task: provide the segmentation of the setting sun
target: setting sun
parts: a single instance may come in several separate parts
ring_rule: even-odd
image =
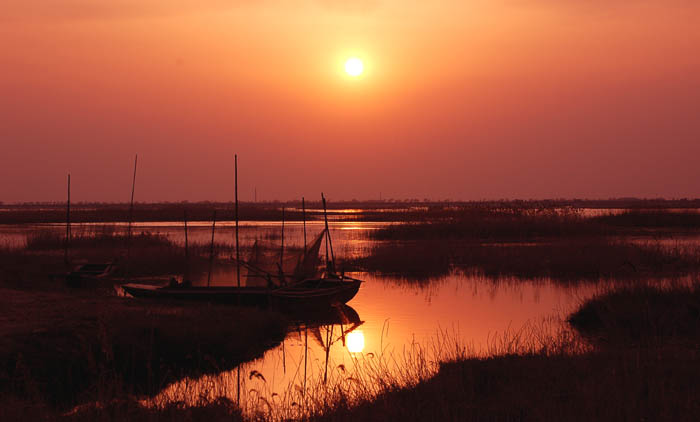
[[[362,74],[364,69],[363,62],[359,58],[353,57],[348,59],[345,63],[345,70],[347,74],[351,76],[356,77]]]

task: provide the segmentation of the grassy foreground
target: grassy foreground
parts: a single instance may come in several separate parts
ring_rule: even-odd
[[[270,312],[221,306],[193,306],[175,303],[157,304],[116,297],[105,297],[89,292],[42,292],[0,289],[3,305],[0,309],[0,391],[3,397],[14,397],[55,408],[66,409],[80,403],[107,402],[133,395],[154,394],[170,383],[183,377],[217,372],[235,367],[239,363],[254,358],[283,339],[287,329],[287,321],[280,315]]]

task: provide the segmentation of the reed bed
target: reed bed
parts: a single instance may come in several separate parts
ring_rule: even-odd
[[[116,266],[115,277],[177,276],[187,273],[194,274],[206,271],[212,252],[212,244],[208,242],[191,242],[188,246],[188,257],[183,245],[170,239],[163,234],[146,231],[135,232],[129,237],[124,229],[113,225],[104,226],[78,226],[71,237],[68,259],[68,263],[64,261],[65,233],[47,227],[28,232],[25,248],[6,246],[0,247],[0,263],[5,263],[0,268],[0,284],[20,288],[45,287],[49,284],[50,275],[64,273],[78,264],[86,262],[113,262]],[[213,255],[215,260],[230,260],[234,253],[235,248],[232,244],[224,242],[215,242],[213,246]],[[248,248],[242,248],[242,254],[247,254]]]
[[[674,229],[685,231],[690,230],[694,231],[700,229],[700,213],[695,210],[671,211],[670,210],[628,210],[622,213],[614,214],[608,214],[595,217],[592,220],[607,226],[626,228]]]
[[[448,241],[381,242],[371,245],[367,254],[347,260],[342,264],[348,269],[398,276],[410,280],[421,282],[446,275],[455,270],[469,272],[496,279],[501,277],[534,278],[549,278],[556,282],[569,283],[583,280],[596,281],[612,278],[622,280],[690,274],[700,269],[700,247],[691,245],[664,246],[658,242],[631,242],[602,238],[580,238],[561,241],[526,243],[487,243]]]
[[[568,319],[570,324],[600,347],[666,347],[683,346],[697,349],[700,345],[700,282],[696,280],[690,283],[683,281],[670,282],[665,285],[647,284],[621,287],[596,296],[580,306]]]
[[[424,240],[433,239],[438,240],[471,239],[495,241],[521,241],[534,240],[549,237],[562,237],[600,235],[610,234],[607,228],[585,217],[578,209],[541,209],[511,208],[496,209],[488,208],[462,208],[453,210],[440,216],[431,216],[420,221],[391,225],[371,232],[370,236],[377,240]]]
[[[628,210],[620,213],[612,212],[597,216],[586,216],[585,210],[573,208],[522,208],[512,207],[502,208],[473,207],[469,208],[458,208],[437,212],[426,211],[423,215],[405,215],[404,224],[395,224],[370,232],[370,237],[376,240],[392,240],[396,241],[419,240],[451,240],[506,241],[537,241],[558,238],[587,237],[603,237],[636,234],[664,234],[691,233],[700,229],[700,214],[694,210],[679,211],[671,210]]]

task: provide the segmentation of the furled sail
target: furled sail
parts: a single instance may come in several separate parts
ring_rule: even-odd
[[[300,281],[306,279],[317,277],[320,263],[320,258],[319,251],[326,231],[325,229],[319,233],[315,239],[306,247],[306,251],[302,256],[294,272],[294,281]]]
[[[261,246],[256,240],[245,263],[247,270],[245,285],[267,287],[284,285],[292,282],[299,281],[317,276],[320,262],[319,252],[325,233],[325,229],[319,233],[305,249],[285,249]]]

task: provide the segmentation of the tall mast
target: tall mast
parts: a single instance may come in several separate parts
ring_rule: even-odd
[[[335,260],[334,255],[331,238],[329,228],[327,214],[326,201],[323,193],[321,193],[324,211],[324,215],[325,225],[327,240],[327,246],[330,247],[331,260],[330,263],[330,269],[332,273],[335,273]]]
[[[302,199],[302,207],[303,227],[304,255],[306,255],[307,251],[307,238],[306,229],[305,208],[305,201],[303,196]]]
[[[185,209],[183,214],[184,218],[184,224],[185,246],[185,272],[183,282],[189,281],[190,277],[189,270],[189,259],[188,236],[188,229],[187,214]]]
[[[279,265],[281,284],[286,284],[286,280],[285,278],[283,266],[284,260],[284,237],[285,215],[285,209],[286,208],[282,207],[281,233],[281,240],[280,261]]]
[[[239,224],[238,201],[238,188],[237,165],[237,153],[234,157],[234,161],[235,183],[235,188],[234,192],[235,196],[235,241],[236,249],[237,287],[241,288],[240,287],[240,265],[239,242]]]
[[[129,278],[129,271],[130,251],[132,232],[133,209],[135,188],[135,184],[137,167],[138,155],[136,154],[135,156],[133,178],[132,181],[132,187],[130,204],[129,213],[127,235],[127,250],[126,269],[125,273],[127,281]]]
[[[64,261],[67,266],[69,262],[68,256],[69,258],[69,250],[71,238],[71,233],[70,210],[70,191],[71,177],[69,172],[67,179],[67,196],[66,219],[66,235],[64,257]]]
[[[131,238],[131,230],[133,215],[133,209],[135,189],[135,185],[137,166],[138,155],[136,153],[135,157],[134,168],[132,183],[132,189],[131,193],[129,213],[128,226],[128,240],[132,239]]]
[[[212,226],[211,242],[210,249],[210,258],[208,276],[207,283],[207,287],[210,287],[212,268],[214,256],[214,239],[215,233],[216,215],[216,211],[215,209],[213,213]]]

